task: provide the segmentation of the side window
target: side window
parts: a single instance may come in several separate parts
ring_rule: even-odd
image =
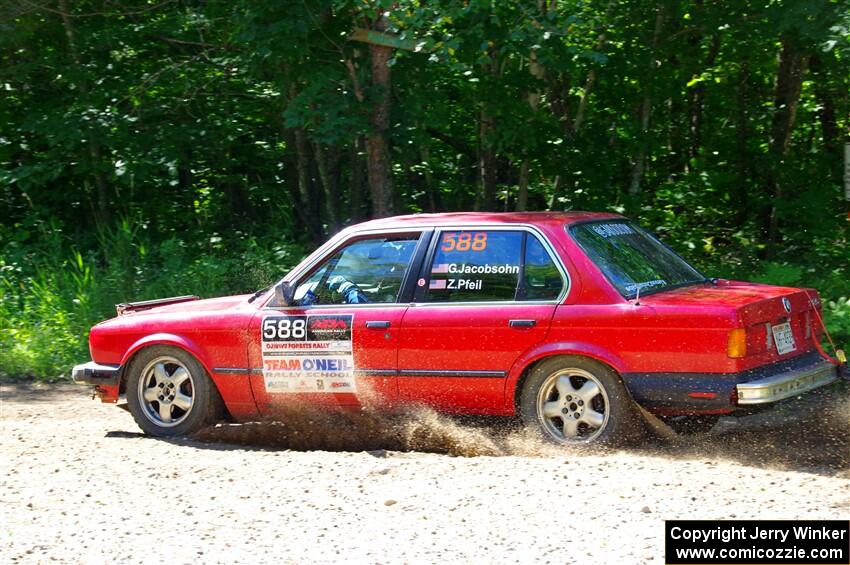
[[[524,267],[524,284],[517,293],[517,300],[554,300],[559,296],[563,288],[564,282],[561,274],[551,257],[537,237],[529,234],[526,241]]]
[[[377,303],[393,303],[397,301],[406,271],[409,267],[419,235],[394,236],[357,240],[347,245],[325,261],[310,277],[299,284],[294,294],[295,304],[299,306]]]
[[[430,269],[430,278],[425,294],[425,301],[437,302],[511,301],[515,299],[520,276],[521,255],[524,231],[471,231],[445,231],[441,233]]]
[[[464,302],[497,301],[554,300],[561,294],[564,283],[561,273],[546,249],[536,236],[526,231],[488,231],[461,230],[441,232],[429,271],[429,279],[421,297],[427,302]]]

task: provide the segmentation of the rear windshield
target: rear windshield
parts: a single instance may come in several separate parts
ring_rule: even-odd
[[[601,221],[570,226],[569,231],[588,256],[600,269],[606,277],[625,298],[634,298],[640,290],[641,295],[657,292],[675,287],[704,282],[706,278],[689,264],[643,229],[631,222],[625,221]]]

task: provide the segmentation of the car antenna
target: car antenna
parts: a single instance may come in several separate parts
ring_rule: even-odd
[[[635,306],[639,306],[640,304],[639,300],[640,296],[640,292],[641,286],[642,285],[638,284],[636,289]]]

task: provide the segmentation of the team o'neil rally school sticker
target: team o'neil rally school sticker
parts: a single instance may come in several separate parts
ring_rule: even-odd
[[[355,372],[352,346],[353,315],[266,316],[261,325],[263,373],[266,393],[293,393],[308,392],[331,393],[349,393],[356,392]]]

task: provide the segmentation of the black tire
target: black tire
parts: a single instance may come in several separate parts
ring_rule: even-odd
[[[534,367],[523,384],[520,394],[519,411],[525,424],[538,432],[546,439],[562,445],[589,444],[617,447],[634,443],[643,437],[645,431],[642,420],[628,392],[616,373],[610,367],[591,359],[578,356],[559,356],[544,360]],[[575,436],[566,432],[573,424],[568,421],[576,418]],[[567,378],[565,394],[555,385]],[[585,384],[592,379],[597,388],[585,388]],[[549,405],[549,415],[544,414],[543,405]],[[597,428],[591,422],[601,422]],[[557,414],[553,415],[553,407],[557,408]],[[601,413],[603,420],[598,419]]]
[[[158,437],[173,437],[191,434],[222,419],[224,415],[224,407],[220,394],[203,367],[194,356],[179,348],[167,346],[151,346],[137,353],[127,368],[126,393],[129,410],[137,424],[146,434]],[[182,369],[188,374],[187,378],[177,369]],[[186,398],[192,400],[186,410]]]

